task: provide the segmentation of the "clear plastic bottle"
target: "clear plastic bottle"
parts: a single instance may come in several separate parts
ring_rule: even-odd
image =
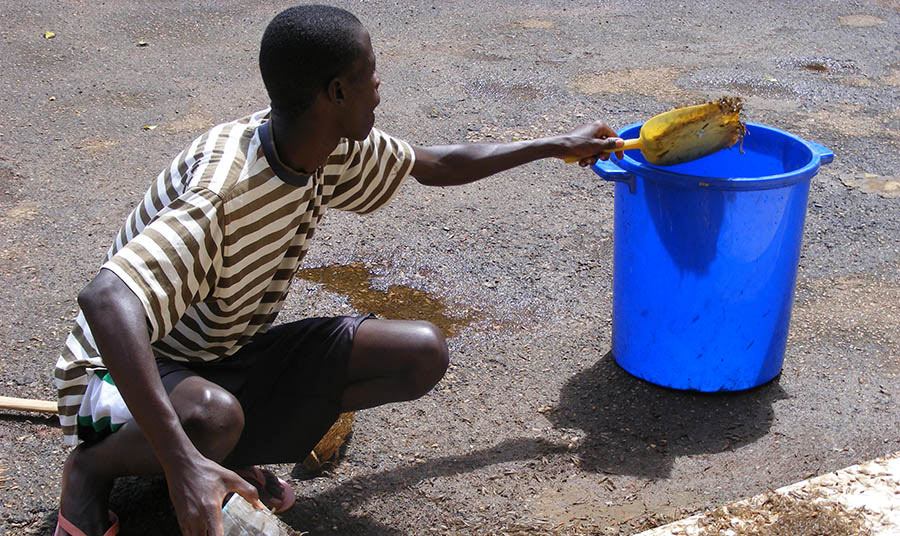
[[[257,509],[235,492],[223,508],[223,524],[225,536],[291,536],[295,534],[269,511]]]

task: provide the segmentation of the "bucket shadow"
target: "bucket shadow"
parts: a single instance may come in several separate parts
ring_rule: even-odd
[[[672,261],[684,272],[703,274],[707,272],[709,266],[716,257],[718,238],[725,211],[727,191],[698,191],[694,189],[658,185],[651,181],[645,181],[644,192],[645,202],[659,237]]]
[[[616,364],[611,353],[607,353],[592,367],[575,375],[563,387],[559,405],[547,415],[556,427],[582,430],[586,433],[577,450],[582,468],[589,471],[657,478],[667,477],[676,458],[681,456],[728,451],[754,441],[767,433],[774,419],[772,403],[788,397],[775,380],[765,385],[745,391],[722,393],[704,393],[681,391],[659,387],[629,375]]]

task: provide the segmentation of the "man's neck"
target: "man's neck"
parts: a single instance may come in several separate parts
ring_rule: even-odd
[[[276,152],[282,163],[299,174],[310,175],[323,165],[340,140],[338,136],[330,134],[329,129],[324,127],[323,122],[317,119],[314,113],[308,112],[299,118],[291,121],[273,110],[270,120],[271,124],[271,131]]]

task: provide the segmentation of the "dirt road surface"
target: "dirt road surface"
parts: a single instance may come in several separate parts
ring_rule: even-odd
[[[697,511],[900,450],[900,211],[900,53],[900,4],[895,0],[792,2],[625,1],[338,2],[358,15],[371,31],[383,82],[378,126],[418,144],[522,139],[559,132],[598,117],[618,128],[672,108],[729,94],[744,97],[746,120],[777,127],[833,149],[836,158],[812,180],[792,321],[782,375],[767,385],[746,392],[702,395],[659,388],[627,375],[611,357],[613,188],[588,170],[544,160],[463,188],[429,189],[410,181],[392,205],[368,218],[329,213],[281,319],[375,309],[392,318],[414,309],[447,330],[454,364],[434,391],[419,401],[360,412],[340,463],[315,476],[293,466],[272,466],[298,490],[298,505],[283,518],[296,530],[312,534],[428,535],[433,534],[630,534]],[[53,400],[52,368],[73,318],[77,291],[93,276],[121,222],[163,166],[205,128],[267,106],[255,59],[261,30],[286,2],[220,1],[135,3],[33,0],[27,3],[0,1],[0,395]],[[55,523],[64,450],[55,418],[5,412],[0,417],[0,533],[50,535]],[[128,479],[117,483],[112,502],[127,535],[178,534],[161,479]]]

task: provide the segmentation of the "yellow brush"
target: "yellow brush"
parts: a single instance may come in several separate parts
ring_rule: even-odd
[[[741,139],[747,130],[740,117],[742,106],[741,99],[736,97],[724,97],[715,102],[675,109],[655,116],[643,124],[639,133],[639,138],[624,140],[626,145],[618,150],[640,149],[646,161],[652,164],[663,166],[679,164],[700,158],[732,145]],[[570,163],[578,161],[578,159],[566,158],[566,162]]]

